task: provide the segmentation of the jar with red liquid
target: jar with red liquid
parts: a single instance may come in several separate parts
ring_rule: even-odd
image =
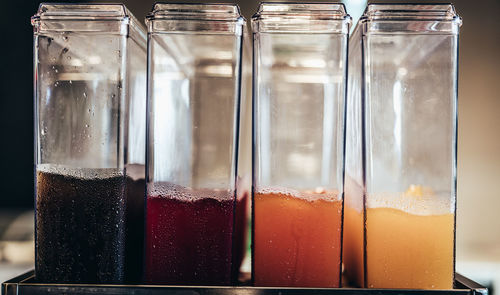
[[[242,46],[245,21],[236,5],[226,4],[156,4],[147,19],[149,50],[148,92],[147,167],[146,171],[147,195],[146,201],[145,282],[154,284],[229,285],[234,279],[231,274],[236,259],[232,256],[235,248],[235,212],[237,204],[236,192],[242,61]]]
[[[350,18],[342,4],[328,3],[275,3],[261,3],[257,13],[252,19],[254,46],[254,81],[253,210],[253,273],[256,286],[277,287],[339,287],[341,276],[341,255],[345,129],[344,118],[347,81],[347,46]]]

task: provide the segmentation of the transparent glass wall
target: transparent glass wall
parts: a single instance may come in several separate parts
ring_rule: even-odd
[[[128,129],[127,133],[126,166],[126,210],[125,214],[126,226],[125,269],[127,283],[135,283],[142,282],[143,270],[144,234],[145,219],[144,212],[145,194],[146,188],[145,179],[146,137],[147,73],[147,36],[146,31],[141,29],[136,32],[132,31],[133,37],[127,39],[127,54],[126,61],[127,65],[126,76],[127,113],[126,124]]]

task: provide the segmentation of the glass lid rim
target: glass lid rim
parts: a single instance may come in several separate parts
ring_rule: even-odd
[[[35,15],[32,16],[32,20],[54,20],[58,19],[65,20],[69,19],[82,20],[82,19],[89,20],[123,20],[131,17],[131,14],[124,4],[118,3],[61,3],[41,2]]]
[[[180,2],[156,2],[153,7],[150,13],[146,16],[146,20],[164,19],[167,20],[192,20],[209,21],[213,20],[226,21],[238,21],[245,20],[238,5],[234,3],[198,3],[190,2],[192,3]]]
[[[319,16],[323,16],[332,19],[342,19],[351,18],[347,12],[344,4],[339,2],[261,2],[256,13],[253,15],[252,19],[259,19],[269,17],[276,17],[280,16],[285,17],[296,17]]]
[[[360,19],[361,21],[391,20],[440,20],[444,21],[457,20],[461,19],[452,3],[369,3]]]

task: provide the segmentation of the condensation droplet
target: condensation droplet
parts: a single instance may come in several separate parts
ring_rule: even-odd
[[[87,95],[86,92],[83,92],[83,97],[85,97],[86,99]]]

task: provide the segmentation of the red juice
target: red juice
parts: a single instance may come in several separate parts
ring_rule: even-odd
[[[231,270],[233,230],[234,192],[210,190],[195,191],[171,185],[165,185],[159,190],[148,193],[146,215],[145,276],[145,282],[155,284],[223,285],[229,285],[231,281]]]

